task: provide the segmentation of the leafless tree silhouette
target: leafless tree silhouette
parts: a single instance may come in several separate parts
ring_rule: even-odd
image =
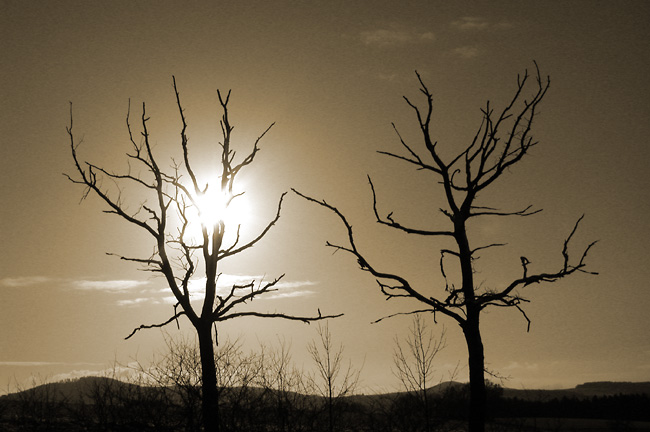
[[[536,144],[531,131],[538,108],[550,85],[550,77],[542,78],[536,63],[534,76],[527,73],[518,77],[516,90],[510,102],[500,111],[496,111],[488,101],[482,112],[482,121],[472,141],[458,153],[448,160],[442,156],[438,143],[432,137],[433,96],[417,72],[421,92],[426,102],[425,108],[420,107],[406,97],[403,98],[416,115],[422,139],[420,146],[409,145],[393,125],[405,154],[400,154],[384,151],[379,152],[432,175],[444,192],[445,204],[440,210],[450,223],[447,227],[440,229],[427,229],[404,226],[394,216],[392,211],[384,215],[378,208],[376,191],[372,180],[368,177],[373,199],[374,214],[378,223],[411,235],[451,239],[456,247],[440,249],[440,271],[446,283],[437,292],[430,292],[430,287],[417,287],[401,275],[384,271],[371,264],[364,253],[358,248],[351,224],[339,209],[324,200],[317,200],[294,190],[298,195],[333,212],[347,229],[346,243],[326,243],[330,247],[351,254],[362,269],[375,277],[381,291],[388,299],[405,298],[417,300],[422,307],[410,313],[429,311],[435,316],[440,314],[455,320],[463,331],[469,354],[470,396],[469,428],[471,432],[484,431],[486,398],[484,351],[479,322],[482,311],[489,307],[513,307],[518,309],[530,324],[521,306],[526,300],[518,289],[544,282],[553,282],[577,272],[596,274],[585,269],[587,255],[595,242],[585,247],[577,260],[570,259],[569,246],[583,217],[576,222],[561,248],[563,265],[549,271],[533,272],[529,261],[523,256],[521,260],[522,273],[509,283],[498,288],[489,289],[476,282],[474,276],[474,265],[478,257],[477,252],[505,245],[500,242],[479,246],[471,245],[467,225],[469,221],[483,218],[515,216],[526,217],[540,212],[529,206],[515,211],[507,211],[478,204],[478,194],[497,184],[498,179],[523,159]],[[460,276],[458,283],[450,281],[447,261],[450,257],[456,265]],[[533,89],[530,96],[523,95],[532,84]]]
[[[301,430],[301,425],[303,421],[302,414],[312,408],[304,405],[310,403],[309,398],[305,398],[306,391],[304,375],[302,368],[297,367],[292,358],[291,343],[284,338],[278,338],[276,345],[271,347],[265,343],[260,344],[260,356],[265,366],[257,382],[266,394],[266,403],[270,410],[265,417],[266,427],[275,430],[286,432],[296,430]]]
[[[327,406],[328,428],[329,432],[334,432],[334,411],[336,403],[343,397],[351,395],[355,390],[359,381],[361,369],[354,370],[350,360],[346,366],[343,356],[344,347],[341,343],[338,347],[334,345],[328,324],[322,325],[318,324],[317,330],[319,338],[310,342],[307,347],[310,355],[316,366],[316,375],[311,379],[313,389],[326,399]]]
[[[190,233],[193,212],[201,216],[207,212],[200,202],[202,197],[215,196],[222,201],[222,211],[226,211],[244,192],[237,189],[236,180],[240,172],[252,164],[260,149],[259,143],[273,125],[264,130],[254,142],[251,150],[242,157],[236,154],[232,141],[233,127],[230,122],[228,108],[230,94],[217,93],[222,112],[221,121],[222,140],[219,144],[220,159],[212,174],[219,174],[218,185],[202,181],[191,163],[186,120],[174,77],[173,86],[181,122],[180,143],[182,162],[173,162],[172,168],[165,172],[154,155],[147,124],[149,119],[143,102],[141,120],[141,139],[136,139],[132,130],[130,108],[127,113],[126,122],[132,148],[126,155],[129,165],[127,173],[117,173],[98,165],[84,161],[78,156],[78,144],[73,136],[72,107],[70,103],[70,124],[67,128],[76,174],[68,177],[71,181],[84,187],[83,199],[92,194],[96,196],[107,206],[106,213],[116,215],[149,235],[153,242],[153,254],[147,258],[118,255],[121,259],[144,266],[146,270],[162,274],[176,301],[172,316],[162,323],[140,325],[126,339],[142,329],[160,327],[176,322],[183,316],[187,317],[197,333],[201,360],[202,414],[206,432],[218,430],[218,394],[214,351],[217,323],[243,317],[283,318],[307,323],[338,315],[297,316],[280,313],[262,312],[246,309],[248,303],[258,297],[276,290],[283,275],[269,281],[252,281],[242,284],[233,284],[224,294],[217,291],[220,264],[225,260],[246,251],[262,240],[279,219],[284,194],[280,197],[275,215],[257,234],[245,241],[240,234],[240,223],[235,228],[226,223],[222,214],[217,221],[207,221],[201,217],[200,235],[193,239]],[[200,268],[205,273],[205,294],[200,304],[193,303],[190,282]],[[130,208],[125,197],[130,194],[139,204],[135,210]],[[227,232],[233,234],[232,238],[225,237]]]
[[[406,347],[401,344],[399,338],[395,337],[395,345],[393,359],[395,367],[394,373],[402,383],[407,392],[413,394],[420,405],[424,419],[425,431],[431,431],[431,408],[427,388],[431,387],[434,371],[434,361],[436,356],[445,346],[444,330],[438,339],[434,338],[421,314],[416,314],[413,318],[409,333],[405,341]]]

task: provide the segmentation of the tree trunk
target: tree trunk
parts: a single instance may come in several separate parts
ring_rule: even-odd
[[[334,428],[333,427],[333,405],[332,386],[330,382],[329,386],[328,405],[328,416],[329,432],[333,432]]]
[[[425,425],[425,432],[431,432],[430,417],[429,407],[429,403],[426,385],[426,379],[423,384],[423,389],[422,394],[424,407]]]
[[[468,314],[468,318],[463,327],[463,331],[465,336],[468,349],[469,358],[468,362],[469,366],[470,395],[469,408],[469,432],[484,432],[485,428],[486,412],[486,396],[484,358],[484,350],[480,333],[478,313],[472,314]]]
[[[204,429],[205,432],[219,432],[218,392],[216,378],[216,368],[214,358],[214,347],[212,335],[212,323],[206,323],[197,328],[201,362],[202,392],[202,413]]]

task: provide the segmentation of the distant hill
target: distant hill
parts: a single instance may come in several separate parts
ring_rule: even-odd
[[[504,388],[503,396],[507,398],[516,398],[527,400],[544,400],[567,398],[575,398],[580,399],[591,398],[595,396],[603,396],[626,395],[643,394],[650,395],[650,382],[591,382],[578,385],[571,389],[546,390],[536,389],[518,389]]]
[[[189,393],[179,392],[179,388],[142,386],[104,377],[86,377],[79,379],[41,385],[30,389],[0,397],[0,430],[9,432],[23,430],[65,430],[69,432],[117,430],[152,432],[180,430],[198,420],[200,403],[194,388]],[[650,383],[595,382],[582,384],[572,389],[556,390],[522,390],[490,386],[488,393],[488,408],[495,424],[505,419],[510,422],[544,419],[579,419],[600,420],[599,426],[583,427],[579,430],[608,430],[610,421],[646,422],[629,430],[650,431]],[[280,430],[288,418],[309,429],[315,420],[323,420],[325,401],[323,397],[290,392],[284,393],[259,387],[233,387],[222,390],[222,400],[228,414],[224,419],[235,430]],[[349,430],[377,430],[422,430],[423,420],[421,403],[405,391],[379,394],[348,396],[337,405]],[[449,430],[457,430],[467,416],[468,384],[449,380],[427,389],[435,421]],[[369,419],[376,423],[367,429]],[[46,429],[55,424],[58,428]]]
[[[92,393],[102,389],[120,389],[124,390],[135,389],[141,386],[128,383],[111,378],[105,377],[88,376],[76,379],[44,384],[22,391],[8,394],[0,397],[0,401],[4,400],[6,401],[22,399],[28,396],[36,396],[41,400],[47,399],[57,401],[65,401],[74,403],[83,402],[88,402]]]
[[[603,382],[592,382],[583,384],[576,386],[575,391],[578,393],[590,396],[605,396],[623,394],[646,394],[650,395],[650,382],[613,382],[605,381]]]
[[[534,401],[546,401],[554,399],[571,398],[582,399],[605,396],[645,394],[650,396],[650,382],[591,382],[578,385],[571,389],[558,389],[554,390],[536,389],[515,389],[504,387],[502,396],[506,398],[515,398]],[[23,391],[1,396],[0,401],[16,400],[28,395],[46,396],[50,395],[57,400],[65,400],[71,402],[88,402],[91,394],[99,389],[109,389],[127,391],[144,387],[110,378],[89,376],[77,379],[45,384]],[[347,396],[347,400],[351,402],[366,405],[401,395],[406,392],[393,392],[391,393]],[[426,392],[433,396],[438,396],[450,391],[460,391],[468,384],[449,380],[431,387]],[[317,398],[320,396],[311,396]]]

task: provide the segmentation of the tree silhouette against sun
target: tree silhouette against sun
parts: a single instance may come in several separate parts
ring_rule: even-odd
[[[181,122],[180,145],[182,152],[182,162],[174,162],[168,173],[161,168],[152,150],[145,103],[142,104],[141,127],[141,139],[136,141],[131,125],[130,104],[126,121],[132,151],[126,154],[129,165],[128,172],[119,174],[94,164],[80,160],[73,132],[72,102],[70,106],[70,125],[67,129],[72,157],[76,170],[75,177],[65,174],[71,182],[85,186],[83,198],[94,195],[101,199],[108,208],[105,212],[116,215],[148,234],[153,241],[154,251],[150,257],[136,257],[117,255],[121,259],[142,265],[148,270],[162,275],[175,299],[173,315],[162,323],[141,325],[125,338],[130,339],[139,330],[166,326],[185,315],[195,329],[198,338],[202,371],[202,412],[205,431],[219,430],[218,400],[220,391],[217,387],[214,348],[218,323],[243,317],[280,318],[308,323],[341,315],[322,315],[319,310],[315,316],[297,316],[274,312],[261,312],[248,309],[248,303],[260,296],[275,291],[284,274],[270,281],[256,280],[241,284],[235,283],[223,292],[217,290],[221,262],[242,253],[259,242],[279,220],[285,192],[279,199],[275,215],[257,234],[246,240],[241,231],[241,219],[245,219],[244,191],[237,190],[236,180],[241,171],[251,165],[260,149],[259,143],[273,126],[272,123],[254,142],[252,148],[244,157],[238,158],[232,144],[233,127],[230,123],[228,113],[230,90],[225,96],[218,90],[217,95],[223,112],[220,123],[223,138],[219,145],[220,158],[216,166],[203,177],[211,180],[203,181],[192,167],[187,136],[187,124],[174,76],[173,86]],[[190,290],[190,283],[199,270],[204,273],[205,283],[202,301],[196,302],[197,293]],[[124,197],[128,192],[132,199],[140,200],[136,210],[131,210]]]

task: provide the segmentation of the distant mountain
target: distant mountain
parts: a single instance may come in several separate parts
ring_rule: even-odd
[[[141,386],[128,383],[111,378],[105,377],[88,376],[76,379],[44,384],[22,391],[5,395],[0,397],[0,401],[18,400],[30,396],[36,396],[40,400],[65,401],[74,403],[83,402],[88,402],[93,393],[100,391],[121,389],[122,390],[136,389]]]
[[[603,382],[593,382],[582,384],[575,387],[575,392],[589,396],[606,396],[622,394],[645,394],[650,395],[650,382],[613,382],[605,381]]]
[[[549,390],[534,389],[528,390],[504,388],[503,396],[509,398],[516,398],[527,400],[536,400],[540,401],[553,399],[570,398],[584,399],[596,396],[605,396],[624,395],[643,394],[650,395],[650,382],[591,382],[578,385],[571,389]]]
[[[57,400],[64,400],[70,402],[89,402],[93,393],[105,390],[118,390],[123,391],[142,390],[148,388],[110,378],[89,376],[78,379],[40,385],[36,387],[16,393],[0,396],[0,401],[17,400],[24,396],[35,395],[42,399],[51,397]],[[502,396],[506,398],[515,398],[533,401],[545,401],[566,398],[584,399],[596,396],[632,395],[639,394],[650,395],[650,382],[592,382],[579,385],[571,389],[546,390],[540,389],[515,389],[504,387]],[[382,400],[387,400],[404,394],[406,392],[393,392],[391,393],[347,396],[348,401],[364,405],[373,404]],[[468,384],[449,380],[431,387],[426,392],[432,396],[438,396],[451,391],[462,391]],[[311,396],[317,398],[320,396]]]

